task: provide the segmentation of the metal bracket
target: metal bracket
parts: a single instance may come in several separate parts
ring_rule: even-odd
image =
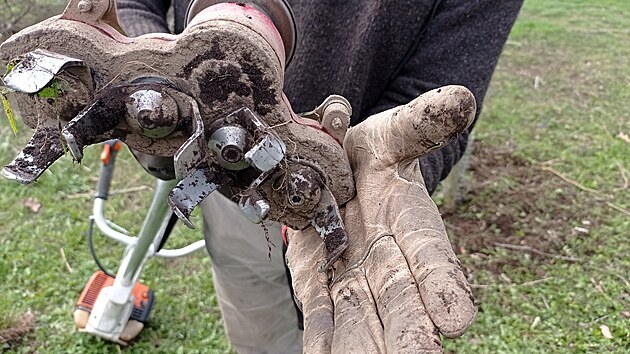
[[[337,95],[331,95],[312,111],[300,114],[301,117],[307,118],[319,121],[326,131],[329,134],[342,144],[346,133],[349,126],[352,110],[351,106],[348,100],[341,96]]]
[[[325,185],[321,192],[321,199],[315,210],[315,215],[311,220],[311,224],[318,233],[324,242],[328,254],[326,259],[326,263],[320,266],[319,271],[324,272],[328,270],[344,252],[348,246],[349,242],[348,238],[338,205],[331,191]]]
[[[1,174],[7,178],[24,184],[28,184],[33,182],[55,161],[61,157],[64,153],[58,122],[46,120],[38,127],[27,145],[14,160],[3,168]]]
[[[173,211],[185,225],[192,229],[196,228],[189,219],[192,212],[199,203],[222,185],[227,183],[232,180],[222,172],[221,168],[210,163],[207,158],[208,150],[207,142],[204,131],[204,124],[200,114],[198,106],[195,100],[191,99],[190,102],[192,106],[194,133],[177,152],[174,159],[175,163],[175,171],[176,177],[181,180],[170,193],[168,197],[168,203]]]
[[[48,85],[53,79],[58,74],[67,67],[76,66],[81,66],[85,67],[85,63],[82,60],[40,49],[27,53],[3,79],[6,86],[16,91],[24,93],[34,93],[38,92]]]
[[[124,33],[118,21],[116,1],[114,0],[70,0],[61,17],[63,19],[72,20],[90,24],[97,25],[100,23],[104,23],[110,26],[123,35]]]

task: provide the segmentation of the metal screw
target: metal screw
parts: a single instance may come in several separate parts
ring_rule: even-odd
[[[343,127],[343,123],[341,119],[342,118],[336,117],[332,120],[331,125],[334,130],[338,130],[342,128]]]
[[[237,146],[229,145],[228,146],[224,146],[221,151],[221,156],[226,162],[231,163],[237,163],[243,160],[243,153],[241,149]]]
[[[214,154],[217,158],[217,162],[223,167],[230,170],[242,170],[248,167],[249,165],[244,159],[244,152],[246,148],[248,136],[248,132],[243,128],[239,126],[225,125],[213,132],[208,142],[209,149],[214,152]]]
[[[77,6],[79,11],[83,13],[88,12],[90,12],[93,8],[93,4],[91,0],[80,0]]]
[[[154,138],[164,137],[173,132],[176,127],[178,120],[178,114],[177,103],[169,96],[153,90],[139,90],[130,95],[130,99],[127,103],[127,108],[128,114],[127,121],[130,126],[141,131],[143,135]]]
[[[269,212],[270,208],[269,204],[264,200],[260,199],[262,200],[257,200],[255,203],[256,210],[261,219],[262,220],[266,218]]]
[[[257,224],[261,222],[266,218],[270,210],[270,206],[260,195],[256,194],[255,196],[242,197],[239,203],[239,206],[243,212],[246,217],[253,223]]]
[[[298,207],[304,204],[304,198],[301,196],[296,194],[292,194],[294,195],[289,196],[288,200],[291,205],[294,206]]]

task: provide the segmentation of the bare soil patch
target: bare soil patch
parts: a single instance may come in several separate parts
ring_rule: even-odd
[[[3,348],[9,347],[20,342],[27,335],[34,329],[35,325],[35,318],[33,314],[29,311],[21,315],[17,320],[14,326],[4,329],[0,330],[0,349]]]
[[[515,252],[528,252],[534,259],[545,260],[563,257],[570,260],[570,255],[563,254],[562,249],[569,238],[586,235],[596,220],[589,220],[588,209],[595,203],[575,188],[540,167],[514,155],[512,151],[488,145],[483,142],[475,142],[469,168],[472,179],[469,183],[465,201],[456,212],[443,214],[455,251],[460,254],[484,254],[495,248],[503,248]],[[517,261],[503,258],[485,263],[488,269],[499,274],[503,266]]]

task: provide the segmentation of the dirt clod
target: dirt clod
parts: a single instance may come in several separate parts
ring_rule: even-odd
[[[124,119],[126,112],[125,103],[128,97],[127,91],[121,88],[113,88],[108,90],[104,90],[97,95],[93,103],[76,116],[81,118],[72,122],[65,128],[75,137],[78,146],[82,147],[102,141],[101,135],[115,128]],[[119,136],[109,136],[106,138],[119,138]]]
[[[33,314],[29,311],[20,316],[15,325],[9,328],[0,330],[0,344],[8,344],[9,348],[12,344],[17,343],[22,340],[25,336],[32,332],[35,326],[35,318]]]
[[[203,63],[209,60],[215,59],[216,60],[224,60],[226,57],[225,52],[221,48],[218,41],[213,41],[210,50],[207,51],[198,55],[183,68],[183,74],[186,78],[190,78],[193,71],[195,69]]]
[[[239,63],[242,67],[243,71],[248,77],[252,84],[253,98],[255,111],[262,115],[265,115],[271,112],[271,109],[265,106],[271,106],[279,104],[276,97],[276,92],[273,86],[273,81],[265,77],[265,73],[260,67],[256,65],[249,53],[244,53]]]
[[[222,102],[227,101],[231,93],[234,93],[239,96],[248,96],[252,93],[252,89],[245,83],[241,81],[241,70],[236,66],[232,64],[226,64],[217,69],[219,71],[210,70],[206,72],[200,80],[200,86],[201,90],[200,94],[200,98],[206,105],[211,106],[215,101]]]

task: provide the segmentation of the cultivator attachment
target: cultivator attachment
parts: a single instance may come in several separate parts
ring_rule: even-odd
[[[285,66],[295,47],[295,27],[290,9],[284,0],[230,2],[214,0],[194,0],[188,11],[187,27],[180,35],[150,34],[135,38],[128,38],[118,24],[115,1],[71,0],[63,13],[19,32],[0,45],[0,61],[7,65],[3,91],[12,90],[24,122],[36,131],[26,147],[2,172],[4,176],[22,183],[32,183],[67,150],[76,162],[82,160],[84,147],[113,139],[126,143],[147,170],[162,179],[176,179],[176,184],[168,194],[168,206],[187,226],[194,227],[189,218],[195,207],[211,193],[226,185],[240,196],[239,206],[253,223],[271,219],[297,229],[315,226],[326,245],[330,255],[322,270],[326,269],[341,255],[348,242],[338,208],[354,196],[352,172],[341,144],[349,123],[352,108],[343,97],[331,96],[317,109],[303,116],[295,114],[282,90]],[[130,295],[133,277],[127,277],[126,291],[115,296]],[[116,334],[107,339],[117,340]]]
[[[2,81],[14,92],[25,123],[36,130],[28,145],[14,161],[3,169],[4,176],[23,183],[33,182],[67,150],[76,161],[81,161],[86,146],[117,138],[140,154],[159,157],[173,157],[175,176],[179,182],[169,195],[168,204],[186,225],[193,227],[189,217],[193,209],[208,195],[222,186],[229,185],[244,196],[239,204],[251,220],[260,221],[268,217],[298,229],[317,224],[323,237],[331,234],[326,220],[338,219],[337,212],[321,217],[321,211],[345,202],[353,196],[352,176],[341,142],[349,121],[350,106],[342,97],[333,97],[308,118],[300,117],[293,112],[282,90],[287,54],[293,53],[295,34],[290,10],[283,1],[253,1],[236,3],[206,0],[193,2],[188,13],[188,26],[181,35],[151,34],[136,38],[127,38],[117,23],[115,1],[91,2],[72,0],[63,14],[28,28],[14,36],[0,46],[0,58],[11,66]],[[301,180],[308,180],[309,196],[302,188]]]

